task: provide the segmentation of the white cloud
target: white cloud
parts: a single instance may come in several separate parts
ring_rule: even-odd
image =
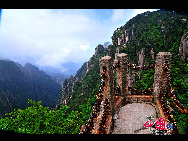
[[[87,51],[89,48],[89,44],[82,44],[84,45],[80,45],[80,47],[83,51]]]
[[[90,44],[94,41],[100,40],[101,36],[104,34],[103,32],[105,29],[99,22],[87,16],[86,11],[81,10],[73,11],[75,10],[70,11],[56,10],[58,11],[48,10],[39,9],[37,10],[3,10],[2,22],[1,41],[3,49],[3,54],[8,57],[13,58],[20,55],[25,56],[29,56],[36,57],[38,65],[59,65],[64,62],[72,61],[75,62],[85,61],[84,59],[92,57],[86,55],[91,53],[89,53]],[[87,57],[80,57],[80,55],[86,56]]]
[[[43,9],[31,9],[27,10],[23,9],[8,9],[3,11],[0,34],[0,57],[8,58],[19,62],[18,58],[31,58],[37,64],[42,66],[46,66],[61,67],[61,63],[70,62],[75,62],[75,63],[88,61],[95,51],[94,48],[99,44],[103,44],[104,42],[111,41],[110,37],[112,36],[114,30],[124,24],[137,13],[142,12],[140,9],[135,10],[129,9],[101,10],[97,10],[91,9],[92,10],[82,9],[71,10],[67,9],[65,10],[57,9],[59,10]]]
[[[123,18],[125,10],[123,9],[115,9],[114,11],[113,9],[112,21],[115,22],[121,20]]]

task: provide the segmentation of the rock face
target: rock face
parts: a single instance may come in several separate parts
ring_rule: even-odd
[[[121,35],[118,39],[118,45],[123,45],[127,43],[130,38],[130,36],[128,36],[128,30],[126,30],[123,32],[125,33]],[[133,30],[132,33],[133,35]]]
[[[150,55],[151,53],[151,57],[154,61],[155,59],[153,48],[151,48]]]
[[[141,53],[139,55],[138,65],[141,67],[145,65],[145,48],[142,48]]]
[[[91,57],[87,63],[87,69],[86,73],[91,69],[93,68],[93,60],[100,56],[100,55],[104,53],[104,49],[103,45],[99,44],[95,49],[95,54]]]
[[[71,93],[74,93],[77,86],[77,85],[81,85],[80,83],[82,82],[78,82],[76,81],[81,80],[81,78],[93,68],[95,67],[95,63],[94,63],[96,59],[97,58],[101,56],[103,53],[104,55],[105,47],[104,49],[103,45],[99,44],[95,49],[95,54],[91,57],[87,63],[85,62],[80,69],[79,69],[74,77],[71,75],[69,78],[65,79],[64,84],[63,82],[62,90],[59,96],[59,100],[57,105],[56,106],[58,110],[61,106],[68,104],[73,97]],[[83,95],[83,93],[80,94]]]
[[[186,34],[185,33],[181,40],[179,50],[179,54],[180,54],[182,59],[187,60],[188,60],[188,35]]]

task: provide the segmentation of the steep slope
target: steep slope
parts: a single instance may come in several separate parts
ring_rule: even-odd
[[[32,98],[30,97],[27,98],[27,94],[26,93],[29,88],[28,82],[24,74],[16,64],[12,61],[8,61],[0,60],[0,82],[1,94],[1,98],[6,97],[7,105],[2,111],[1,113],[4,113],[3,110],[7,111],[7,109],[11,110],[13,109],[11,108],[24,108],[28,98]],[[1,99],[1,102],[5,103],[4,100]],[[19,100],[22,103],[18,103]],[[28,95],[29,96],[30,92]]]
[[[51,76],[47,75],[46,75],[44,71],[40,71],[38,68],[33,65],[28,63],[23,67],[19,64],[12,61],[8,61],[0,60],[0,116],[4,116],[4,114],[10,112],[14,109],[18,109],[19,108],[23,109],[27,107],[28,105],[28,99],[30,99],[38,101],[42,101],[42,105],[50,107],[54,108],[57,103],[58,97],[61,89],[61,85],[54,80]]]
[[[56,103],[58,99],[58,96],[60,92],[61,86],[56,82],[54,80],[51,76],[47,75],[46,73],[35,66],[29,63],[26,63],[23,69],[23,71],[29,82],[30,87],[33,92],[34,100],[38,101],[42,101],[42,105],[51,107],[55,107]]]
[[[149,11],[138,15],[131,19],[123,26],[114,31],[112,38],[113,45],[110,48],[115,52],[116,47],[120,47],[120,52],[125,52],[129,54],[129,58],[131,62],[136,63],[138,62],[138,55],[144,47],[146,52],[145,56],[147,62],[150,62],[151,58],[151,51],[153,47],[153,49],[155,57],[156,55],[159,51],[168,51],[174,46],[176,46],[175,52],[178,53],[178,49],[182,35],[185,33],[188,27],[188,17],[187,15],[179,14],[167,11],[163,11],[159,10],[160,11],[149,12]]]
[[[95,99],[96,92],[98,91],[98,86],[100,82],[100,76],[99,59],[103,56],[107,55],[107,49],[106,49],[101,45],[99,44],[95,49],[95,54],[90,58],[88,62],[83,64],[82,67],[78,70],[76,75],[74,76],[76,77],[71,76],[69,79],[65,79],[64,83],[63,84],[62,92],[60,93],[59,100],[57,107],[58,109],[63,106],[65,105],[69,105],[71,109],[69,110],[77,110],[79,107],[79,105],[85,104],[88,102],[90,103],[90,107],[92,105]]]
[[[74,99],[76,93],[78,92],[79,97],[86,94],[94,90],[89,88],[98,88],[96,87],[88,87],[88,85],[95,84],[100,80],[92,81],[99,76],[99,68],[98,59],[102,56],[107,54],[114,58],[115,58],[115,52],[118,47],[121,54],[123,52],[128,54],[129,61],[137,64],[138,60],[139,53],[141,52],[142,48],[145,48],[145,57],[146,63],[153,63],[156,55],[160,51],[172,51],[172,47],[174,46],[173,52],[178,53],[180,41],[183,34],[186,30],[188,26],[187,22],[188,20],[188,16],[171,12],[158,10],[160,11],[148,12],[150,11],[138,15],[131,19],[123,26],[114,31],[112,38],[112,45],[108,45],[108,51],[103,49],[100,44],[95,50],[95,53],[90,59],[87,63],[87,69],[86,74],[79,78],[79,81],[72,77],[64,81],[62,92],[60,95],[59,106],[69,104],[70,99]],[[88,84],[83,85],[83,78],[87,80],[86,76],[90,78],[91,76],[94,77]],[[78,86],[73,89],[73,83],[74,83]],[[75,88],[77,91],[74,91]],[[96,52],[100,52],[99,54]]]
[[[188,76],[188,67],[187,62],[188,54],[187,56],[188,46],[187,42],[188,28],[188,15],[178,14],[173,12],[165,11],[161,11],[150,12],[146,12],[138,15],[131,19],[123,26],[114,31],[114,33],[112,37],[113,45],[110,46],[110,53],[113,57],[115,53],[117,48],[119,48],[120,52],[124,52],[128,54],[129,60],[132,63],[140,64],[138,60],[142,60],[146,64],[154,63],[156,55],[160,52],[171,52],[172,54],[171,66],[170,70],[171,74],[171,79],[173,87],[177,96],[178,100],[186,106],[188,106],[188,82],[187,84]],[[153,81],[150,82],[146,80],[153,80],[153,76],[150,71],[146,72],[142,72],[140,75],[140,80],[136,73],[135,80],[136,81],[135,88],[141,89],[150,85],[151,88]],[[188,116],[179,112],[177,108],[173,108],[175,112],[174,116],[178,126],[181,133],[185,133],[186,127],[188,124]],[[145,56],[141,55],[140,54],[145,47]],[[171,107],[173,107],[172,102],[167,98],[170,103]]]
[[[71,84],[71,79],[65,81],[63,87],[62,92],[60,95],[59,104],[56,106],[59,108],[65,105],[70,106],[72,110],[77,110],[87,115],[83,119],[87,121],[90,114],[98,87],[100,80],[99,64],[98,60],[103,56],[107,54],[111,56],[115,60],[115,54],[118,49],[120,53],[127,53],[129,58],[129,62],[138,64],[139,55],[144,47],[145,49],[145,56],[144,62],[149,64],[154,63],[157,52],[169,51],[173,54],[172,61],[172,67],[171,72],[172,80],[176,85],[175,89],[178,90],[178,96],[187,106],[187,94],[184,94],[179,90],[181,87],[185,90],[187,90],[188,85],[184,81],[187,76],[183,76],[183,72],[184,73],[188,74],[187,70],[188,70],[186,63],[178,57],[180,42],[184,33],[187,33],[188,29],[188,16],[171,12],[158,10],[160,11],[146,12],[138,15],[131,19],[123,26],[114,31],[112,38],[112,45],[108,45],[108,51],[105,51],[96,57],[94,54],[87,63],[87,68],[86,75],[83,75],[80,79],[75,82],[75,78],[74,81],[76,87],[73,88],[73,84]],[[185,129],[185,125],[188,124],[187,122],[181,123],[181,113],[176,112],[176,120],[182,133]],[[143,82],[143,76],[152,77],[147,80],[151,80],[153,75],[149,72],[145,72],[137,82]],[[180,74],[176,71],[182,69]],[[188,116],[186,116],[184,121],[188,120]],[[152,86],[146,82],[149,87]],[[177,84],[181,84],[179,88]],[[177,79],[180,78],[181,82]],[[78,106],[81,105],[82,109]],[[138,79],[138,76],[135,77]],[[183,92],[187,93],[187,91]],[[136,86],[139,87],[139,85]]]

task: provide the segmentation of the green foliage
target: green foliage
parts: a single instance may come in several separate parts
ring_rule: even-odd
[[[149,88],[153,88],[154,78],[154,76],[155,68],[150,69],[141,71],[140,75],[140,79],[139,80],[139,76],[136,72],[135,79],[136,84],[135,82],[135,88],[141,90],[145,90]]]
[[[44,107],[41,105],[41,101],[37,102],[30,100],[28,100],[31,105],[32,103],[32,106],[25,109],[26,110],[20,110],[22,109],[15,110],[8,114],[6,114],[6,118],[1,118],[0,121],[0,130],[11,130],[17,132],[23,133],[38,134],[75,134],[79,133],[80,127],[83,123],[81,117],[85,116],[83,115],[77,111],[71,111],[68,115],[68,112],[67,112],[70,107],[69,106],[65,106],[56,111],[54,110],[49,110],[49,107]]]
[[[100,78],[99,59],[107,54],[107,49],[101,56],[92,58],[92,68],[86,75],[79,77],[85,69],[86,71],[86,63],[81,67],[83,67],[76,76],[80,79],[76,83],[75,81],[74,91],[72,91],[72,84],[66,79],[63,85],[64,87],[70,85],[63,90],[62,100],[66,100],[66,105],[61,105],[58,110],[51,110],[47,107],[43,107],[40,102],[30,101],[28,102],[33,105],[23,110],[19,109],[7,114],[5,118],[0,118],[0,130],[12,130],[18,132],[37,134],[78,134],[81,126],[86,123],[92,111],[92,109],[96,96],[100,82]],[[130,38],[126,45],[126,49],[120,44],[120,53],[124,52],[128,54],[129,58],[129,62],[136,63],[139,61],[137,55],[143,47],[146,49],[146,53],[145,57],[149,65],[155,61],[151,59],[150,51],[152,47],[156,55],[158,52],[165,51],[170,51],[173,55],[171,65],[171,80],[177,96],[181,103],[188,107],[188,85],[186,81],[188,77],[188,64],[177,56],[181,38],[187,27],[187,21],[181,20],[184,18],[188,19],[186,15],[181,15],[165,11],[156,11],[154,12],[147,12],[138,15],[128,21],[124,26],[120,27],[120,30],[115,30],[112,39],[114,45],[110,45],[108,48],[109,52],[114,60],[117,44],[117,40],[124,32],[124,30],[128,30],[127,33]],[[136,82],[135,88],[140,89],[147,89],[153,87],[154,75],[154,69],[141,71],[140,77],[136,74],[135,78]],[[174,109],[176,114],[175,116],[180,132],[183,133],[188,120],[188,115],[183,115],[176,109]],[[36,76],[40,79],[43,79],[40,74]],[[37,81],[33,81],[33,85],[36,85]],[[33,88],[39,90],[44,87],[39,88],[35,87]],[[0,89],[3,96],[4,91]],[[134,30],[134,35],[130,34]],[[32,81],[36,79],[32,77]]]
[[[154,12],[146,12],[138,15],[128,21],[124,26],[120,27],[120,30],[115,30],[112,38],[113,42],[117,47],[117,40],[121,35],[123,30],[128,30],[128,36],[131,37],[126,45],[126,49],[124,48],[120,48],[120,52],[124,52],[128,54],[129,58],[129,62],[137,64],[138,60],[137,54],[141,51],[142,48],[145,48],[145,57],[148,64],[154,63],[154,60],[151,60],[150,52],[152,47],[156,57],[159,52],[166,52],[170,51],[172,53],[171,70],[171,81],[176,94],[177,94],[177,99],[186,106],[188,106],[188,67],[187,62],[183,61],[178,55],[180,42],[183,34],[187,33],[188,21],[188,15],[179,14],[171,12],[158,10]],[[140,78],[136,73],[135,78],[135,88],[140,89],[146,89],[153,86],[154,78],[154,69],[150,70],[141,71]],[[186,125],[188,124],[188,115],[181,114],[178,109],[174,108],[175,112],[175,119],[177,122],[180,132],[184,133]],[[134,35],[130,35],[132,30],[134,31]],[[134,28],[132,27],[134,23]],[[187,19],[185,20],[182,19]]]
[[[185,32],[187,28],[188,23],[188,16],[171,12],[158,10],[159,11],[149,12],[149,11],[138,15],[128,21],[125,25],[114,31],[114,33],[112,37],[113,43],[116,47],[117,45],[118,37],[120,37],[122,33],[126,30],[127,30],[127,34],[129,38],[128,42],[126,44],[126,49],[121,46],[123,45],[119,45],[123,48],[120,48],[120,52],[124,52],[128,54],[129,56],[129,61],[133,63],[137,63],[138,61],[138,57],[134,57],[140,52],[142,48],[146,48],[146,52],[145,56],[147,61],[151,60],[150,52],[152,47],[155,54],[155,57],[158,52],[167,51],[172,48],[173,44],[180,44],[180,42],[182,35],[187,32]],[[176,53],[178,53],[178,49],[176,47]],[[186,21],[182,20],[183,18],[187,20]],[[133,30],[134,34],[132,36],[132,32]]]
[[[176,96],[179,101],[185,106],[188,107],[188,64],[177,55],[176,49],[178,45],[176,44],[174,44],[171,50],[172,56],[170,72],[171,72],[171,75],[170,75],[173,88],[175,91]],[[175,111],[175,119],[179,128],[180,132],[180,133],[184,134],[185,132],[186,127],[188,124],[188,115],[186,114],[182,114],[177,108],[173,108]],[[171,101],[172,100],[168,100],[171,102],[171,107],[174,107]]]

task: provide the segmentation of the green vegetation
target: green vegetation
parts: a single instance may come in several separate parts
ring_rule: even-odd
[[[21,133],[40,134],[73,134],[78,133],[80,129],[80,125],[84,124],[83,123],[82,121],[83,115],[84,114],[77,112],[79,111],[73,111],[72,110],[70,114],[67,114],[68,109],[70,108],[69,106],[65,106],[62,108],[58,110],[49,110],[49,107],[45,107],[45,108],[41,105],[41,101],[37,102],[30,100],[29,99],[29,103],[33,105],[30,107],[28,107],[24,110],[20,110],[22,109],[15,110],[5,116],[7,117],[3,119],[0,119],[0,130],[9,130]]]
[[[123,32],[128,29],[127,34],[129,38],[128,42],[125,49],[123,45],[119,45],[120,49],[120,52],[124,52],[128,54],[129,56],[129,61],[132,63],[136,63],[137,65],[138,60],[137,53],[139,53],[143,47],[147,50],[145,50],[146,54],[145,55],[147,63],[151,59],[150,52],[152,47],[155,54],[155,57],[158,52],[168,51],[172,48],[174,44],[178,44],[179,45],[183,34],[187,32],[184,30],[186,30],[188,26],[188,21],[187,23],[188,17],[187,15],[186,15],[174,13],[172,12],[164,11],[158,10],[160,11],[149,12],[149,11],[138,15],[128,21],[125,25],[120,27],[120,30],[115,30],[113,35],[112,38],[114,45],[115,46],[117,46],[118,36],[119,38]],[[178,49],[176,47],[176,53],[178,53]],[[187,19],[186,22],[182,19]],[[134,34],[132,36],[132,30]]]
[[[135,79],[135,89],[143,90],[147,90],[149,88],[153,88],[154,78],[154,76],[155,68],[150,69],[141,71],[140,75],[141,79],[139,79],[139,76],[136,72]]]
[[[92,107],[93,107],[100,82],[100,78],[99,59],[107,54],[106,49],[104,53],[92,58],[92,69],[83,76],[83,73],[86,69],[86,62],[83,66],[82,70],[78,71],[79,74],[75,75],[80,79],[74,83],[73,92],[72,89],[73,83],[66,79],[63,85],[64,88],[59,98],[60,103],[57,109],[51,110],[47,107],[44,108],[40,103],[30,100],[29,103],[33,105],[23,110],[19,109],[7,114],[5,118],[0,118],[0,130],[12,130],[18,132],[37,134],[78,134],[82,125],[86,123],[92,111]],[[115,55],[117,44],[117,39],[123,34],[125,30],[128,30],[128,34],[130,38],[125,48],[120,44],[120,53],[127,53],[129,58],[129,62],[138,64],[138,54],[144,47],[146,52],[145,57],[148,65],[155,62],[153,61],[150,54],[150,52],[152,47],[156,57],[157,52],[168,51],[172,52],[171,71],[171,76],[172,85],[179,101],[188,107],[188,64],[178,56],[179,45],[183,34],[187,33],[188,25],[188,16],[166,11],[157,11],[153,12],[146,12],[138,15],[128,21],[124,26],[120,27],[120,30],[115,30],[112,38],[114,45],[110,45],[108,48],[113,59]],[[141,71],[140,77],[136,74],[135,78],[136,82],[135,88],[140,89],[147,89],[153,87],[154,77],[154,69]],[[175,119],[181,133],[185,133],[185,128],[188,123],[188,114],[181,114],[176,108],[172,108],[175,110]],[[3,95],[4,93],[0,88],[0,91]],[[66,104],[62,102],[62,101],[66,100]],[[173,107],[172,102],[171,103],[171,107]],[[187,19],[186,21],[181,19]],[[134,33],[132,36],[132,30]]]
[[[128,36],[131,37],[126,45],[126,48],[123,47],[123,45],[119,45],[121,52],[127,53],[129,58],[129,62],[137,64],[138,60],[137,54],[141,51],[142,48],[145,48],[145,53],[146,51],[145,57],[148,64],[153,63],[150,53],[152,47],[156,57],[159,52],[172,52],[171,69],[171,79],[172,85],[174,89],[178,100],[183,104],[188,107],[188,66],[187,62],[183,60],[178,56],[180,43],[182,37],[184,33],[188,33],[188,16],[186,15],[165,11],[156,11],[154,12],[147,12],[140,14],[133,18],[128,21],[125,25],[120,27],[120,30],[115,30],[112,38],[114,45],[110,47],[115,51],[115,46],[117,46],[117,39],[123,34],[124,30],[128,30]],[[154,69],[149,70],[141,71],[140,78],[136,73],[135,78],[135,88],[140,89],[145,89],[153,87],[154,78],[153,73],[154,75]],[[184,134],[186,127],[188,124],[188,114],[182,114],[178,109],[174,108],[171,101],[171,107],[175,110],[175,115],[174,117],[177,122],[178,128],[179,126],[180,133]],[[134,34],[131,33],[133,29]],[[172,101],[170,99],[167,100]]]
[[[170,76],[171,78],[171,83],[175,92],[177,98],[184,106],[188,107],[188,66],[187,62],[186,62],[179,57],[176,53],[176,51],[174,51],[175,47],[175,45],[171,50],[172,55],[171,66],[170,70],[171,74]],[[171,102],[171,106],[174,110],[175,112],[174,117],[176,121],[181,134],[184,134],[185,132],[186,127],[188,124],[188,114],[182,114],[176,107],[175,109],[172,102],[169,97],[168,101]]]

